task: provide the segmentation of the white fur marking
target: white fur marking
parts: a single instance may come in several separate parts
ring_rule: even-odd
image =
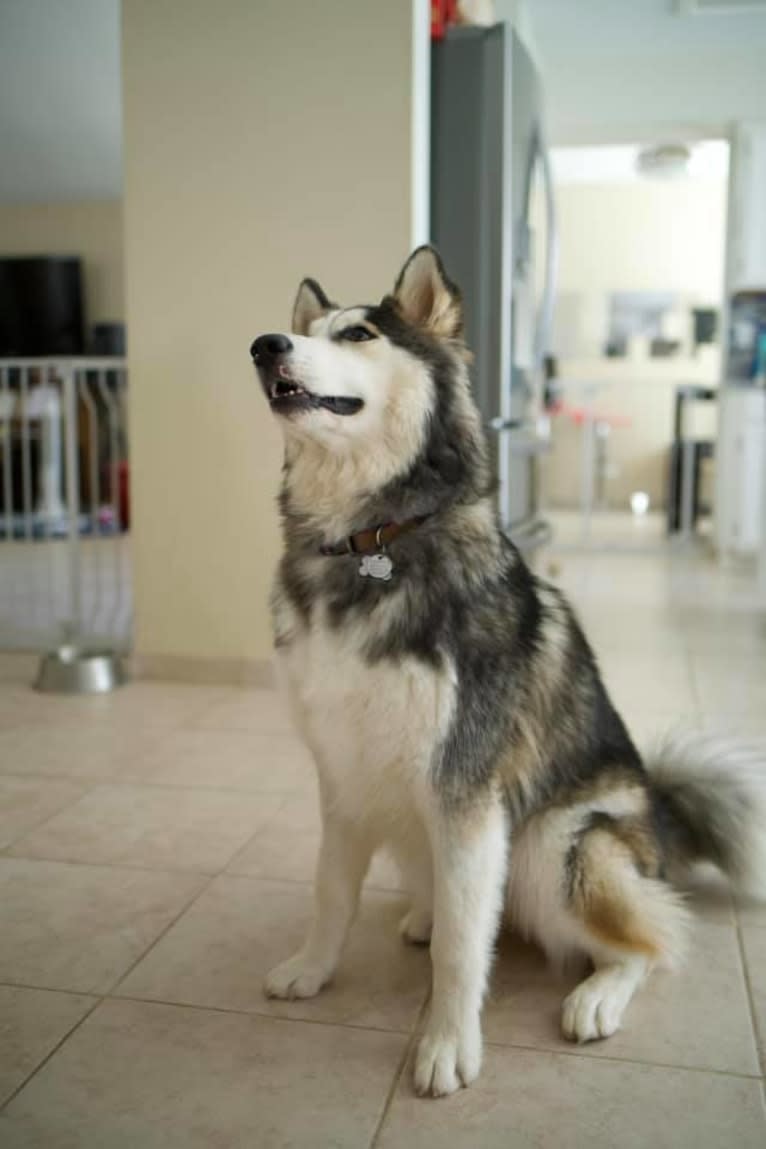
[[[619,1028],[625,1009],[649,969],[646,959],[637,957],[620,962],[603,966],[577,986],[564,1001],[562,1009],[562,1031],[567,1038],[581,1043],[611,1036]]]
[[[444,1097],[478,1077],[482,1053],[480,1013],[487,982],[501,904],[506,867],[508,832],[504,811],[499,801],[484,811],[473,811],[453,818],[434,809],[430,826],[435,863],[434,927],[432,936],[433,990],[429,1024],[417,1050],[414,1078],[417,1093]]]
[[[358,899],[359,889],[373,850],[387,842],[415,885],[411,940],[425,941],[431,898],[430,850],[422,813],[430,795],[429,769],[434,748],[447,732],[454,710],[456,686],[454,668],[435,670],[414,659],[395,665],[387,661],[369,665],[360,653],[368,632],[366,625],[337,631],[318,618],[312,629],[298,631],[277,658],[299,726],[316,759],[322,799],[323,839],[317,875],[317,908],[315,922],[301,951],[269,974],[265,992],[277,997],[306,996],[317,992],[333,975]]]

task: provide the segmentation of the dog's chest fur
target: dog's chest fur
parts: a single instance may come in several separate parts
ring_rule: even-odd
[[[452,721],[456,700],[456,679],[451,667],[434,668],[413,657],[368,661],[363,652],[370,635],[364,624],[331,626],[317,610],[310,625],[291,628],[290,640],[278,649],[279,669],[300,729],[315,757],[321,780],[324,801],[355,821],[368,820],[386,836],[397,836],[408,811],[413,811],[424,789],[433,758]]]

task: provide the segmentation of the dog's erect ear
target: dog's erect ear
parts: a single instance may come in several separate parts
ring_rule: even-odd
[[[435,249],[426,245],[415,250],[405,264],[396,282],[393,295],[407,321],[441,338],[454,339],[461,336],[463,326],[462,303],[459,289],[448,279],[439,256]]]
[[[317,282],[310,278],[306,278],[301,283],[297,294],[293,310],[292,323],[292,332],[301,335],[306,335],[312,322],[333,308],[333,305]]]

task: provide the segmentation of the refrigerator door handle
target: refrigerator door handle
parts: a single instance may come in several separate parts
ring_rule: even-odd
[[[503,444],[502,449],[513,455],[524,456],[532,456],[547,453],[551,450],[552,444],[550,436],[540,432],[536,424],[528,420],[505,420],[501,418],[495,418],[487,425],[488,429],[496,434]]]
[[[535,136],[535,145],[541,168],[545,200],[547,233],[544,288],[539,310],[535,342],[535,364],[539,371],[543,368],[545,357],[551,346],[556,283],[558,271],[559,247],[558,225],[555,200],[553,175],[549,152],[545,143],[539,124]]]
[[[507,418],[500,416],[496,416],[489,421],[487,428],[492,431],[496,432],[521,429],[525,426],[525,421],[521,419]]]

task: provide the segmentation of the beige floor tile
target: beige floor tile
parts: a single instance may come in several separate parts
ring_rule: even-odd
[[[376,892],[366,892],[334,983],[313,1000],[287,1002],[266,999],[261,988],[266,974],[274,965],[296,952],[303,942],[313,909],[313,893],[308,885],[223,877],[216,880],[119,987],[118,994],[185,1004],[240,1010],[294,1018],[390,1029],[407,1030],[413,1023],[428,991],[430,976],[428,952],[402,944],[396,923],[408,907],[399,896]]]
[[[602,661],[608,663],[612,657],[636,656],[640,658],[650,657],[661,661],[668,656],[672,658],[683,655],[686,651],[685,632],[674,619],[675,612],[646,608],[605,607],[599,604],[586,606],[579,614],[581,624],[589,641]]]
[[[630,704],[620,708],[620,713],[634,741],[642,753],[649,754],[667,736],[675,732],[687,732],[699,729],[700,725],[696,709],[690,705],[668,709],[644,708],[635,704]]]
[[[766,711],[766,678],[763,655],[739,654],[723,657],[712,655],[692,654],[692,667],[702,713],[710,720],[750,714],[761,718]]]
[[[39,694],[27,683],[3,682],[0,694],[0,731],[8,731],[18,729],[28,729],[33,726],[51,722],[60,725],[74,725],[90,721],[90,716],[95,712],[92,706],[93,698]]]
[[[288,792],[303,784],[313,782],[315,768],[309,753],[295,736],[283,734],[260,734],[247,731],[207,729],[191,730],[185,729],[170,734],[157,746],[135,763],[135,770],[144,780],[169,785],[231,788],[280,793]]]
[[[24,833],[83,796],[87,791],[87,786],[48,778],[26,778],[0,774],[0,849],[7,847]]]
[[[586,1057],[632,1060],[753,1075],[760,1073],[754,1042],[735,929],[725,926],[697,923],[687,966],[679,973],[656,972],[638,991],[626,1013],[623,1029],[605,1041],[589,1043],[579,1050]],[[556,1050],[573,1049],[560,1034],[559,1020],[561,1001],[580,978],[573,975],[560,982],[545,968],[537,951],[505,938],[494,975],[490,1002],[486,1010],[485,1031],[487,1039],[498,1043]]]
[[[234,857],[227,867],[227,872],[244,876],[302,882],[313,882],[321,837],[321,823],[316,775],[312,774],[311,780],[285,799],[277,812]],[[386,883],[381,888],[399,888]],[[381,871],[377,866],[374,873],[379,876]]]
[[[370,1032],[129,1002],[104,1002],[0,1116],[0,1143],[7,1149],[200,1149],[364,1149],[371,1141],[404,1048],[405,1038],[391,1033]]]
[[[34,654],[0,652],[0,681],[4,684],[14,684],[22,687],[26,687],[33,682],[39,665],[39,656]]]
[[[313,882],[322,834],[317,830],[304,830],[288,829],[280,811],[270,823],[256,834],[252,841],[236,855],[225,872],[244,876],[290,881]],[[401,873],[391,857],[384,851],[378,851],[373,858],[365,883],[368,888],[398,891],[405,888]]]
[[[61,727],[79,727],[95,724],[123,728],[140,724],[144,729],[169,730],[204,714],[207,708],[228,698],[232,692],[231,688],[198,686],[145,682],[131,682],[110,694],[98,695],[67,695],[41,694],[28,687],[16,685],[4,689],[0,698],[0,727],[48,723]]]
[[[315,773],[312,778],[285,799],[273,824],[277,827],[282,827],[286,835],[306,833],[320,834],[321,822],[318,785]]]
[[[262,825],[276,813],[282,800],[279,795],[243,792],[109,784],[97,786],[81,800],[16,842],[10,851],[14,856],[96,864],[131,865],[215,873],[222,869]]]
[[[766,706],[762,709],[753,709],[740,713],[729,713],[719,710],[707,715],[703,712],[701,728],[717,736],[747,743],[758,748],[763,754],[763,759],[766,763]]]
[[[605,684],[615,704],[622,713],[628,716],[633,712],[676,712],[686,714],[693,713],[695,709],[695,700],[689,663],[685,655],[665,655],[659,659],[649,655],[623,652],[613,652],[606,656],[602,655],[600,662]]]
[[[735,927],[737,923],[734,900],[728,880],[713,866],[705,864],[698,867],[679,888],[688,898],[688,905],[693,914],[695,920],[721,925]]]
[[[0,857],[0,982],[96,993],[106,991],[132,964],[200,889],[204,881],[195,875],[71,865]]]
[[[746,926],[757,926],[766,927],[766,902],[749,899],[742,897],[736,899],[736,915],[741,925]]]
[[[97,999],[85,996],[45,990],[34,990],[18,987],[0,986],[0,1106],[17,1089],[42,1061],[77,1023]]]
[[[608,556],[601,556],[592,566],[587,585],[585,602],[605,609],[642,610],[653,610],[665,615],[674,606],[674,592],[671,572],[652,556],[647,565],[640,563],[635,555],[621,554],[611,561]]]
[[[214,706],[209,707],[191,724],[196,728],[228,730],[246,730],[262,733],[293,733],[293,726],[282,694],[276,690],[239,689],[230,691],[227,697]]]
[[[138,723],[147,728],[162,730],[171,730],[201,717],[211,708],[227,699],[231,693],[231,688],[227,687],[177,684],[146,681],[129,682],[125,687],[108,695],[86,700],[92,707],[92,720],[123,727]]]
[[[713,610],[707,605],[684,609],[682,619],[688,649],[695,654],[727,658],[766,653],[766,620],[759,614],[751,611],[733,610]]]
[[[742,932],[743,947],[753,1002],[754,1018],[760,1049],[763,1067],[766,1073],[766,929],[758,927],[743,927]]]
[[[313,881],[321,838],[320,831],[289,831],[278,818],[258,833],[232,860],[225,872],[242,876],[308,883]]]
[[[599,1062],[582,1057],[494,1047],[487,1050],[481,1077],[472,1087],[445,1101],[425,1101],[414,1097],[409,1074],[405,1073],[384,1124],[376,1149],[574,1149],[729,1149],[763,1149],[766,1130],[760,1082],[723,1075],[605,1061]]]
[[[69,778],[95,781],[119,776],[130,771],[132,764],[139,755],[144,754],[157,742],[158,734],[139,725],[134,728],[116,727],[107,723],[91,722],[64,724],[47,722],[23,729],[0,732],[0,772],[19,775]]]

